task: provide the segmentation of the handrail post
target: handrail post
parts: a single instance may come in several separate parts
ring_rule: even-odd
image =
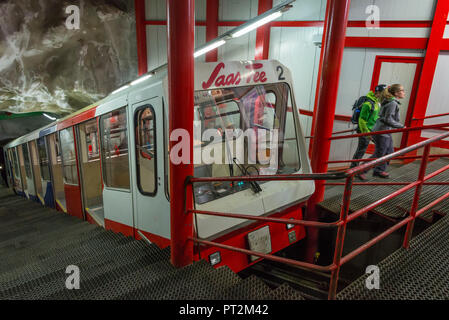
[[[352,190],[352,186],[354,178],[351,174],[346,180],[345,188],[343,197],[343,201],[341,209],[339,221],[343,221],[343,224],[338,227],[333,263],[337,267],[333,270],[332,270],[329,288],[328,300],[335,300],[336,296],[338,280],[340,268],[340,263],[342,255],[344,244],[345,235],[350,203]]]
[[[413,232],[414,224],[420,196],[422,189],[423,184],[430,152],[431,144],[425,145],[425,148],[422,157],[422,161],[418,177],[419,184],[416,187],[412,205],[410,212],[410,216],[413,218],[407,225],[406,233],[405,234],[403,244],[403,248],[408,249],[410,240]]]

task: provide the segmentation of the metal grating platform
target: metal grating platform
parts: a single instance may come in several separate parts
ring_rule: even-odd
[[[380,272],[380,289],[367,290],[365,283],[368,275],[364,275],[341,291],[336,297],[341,300],[449,300],[449,294],[449,253],[449,216],[446,216],[423,232],[411,241],[409,251],[401,248],[378,264]]]
[[[157,247],[90,224],[73,217],[11,194],[7,189],[0,188],[0,277],[0,300],[37,300],[122,299],[170,300],[179,299],[188,300],[255,299],[276,300],[283,299],[303,300],[299,292],[284,284],[273,290],[256,277],[250,277],[243,280],[227,267],[214,268],[207,262],[203,260],[181,269],[174,268],[170,263],[170,252],[168,248],[162,250]],[[64,286],[68,276],[65,272],[68,265],[78,266],[80,270],[80,290],[69,290]]]

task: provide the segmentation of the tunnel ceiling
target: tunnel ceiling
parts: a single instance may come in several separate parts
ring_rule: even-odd
[[[102,98],[121,84],[129,81],[137,76],[137,58],[135,20],[133,0],[86,0],[70,1],[50,0],[40,1],[18,0],[0,0],[0,112],[26,113],[40,111],[63,115],[73,112]],[[80,10],[79,29],[68,30],[66,22],[74,22],[69,18],[73,12],[66,13],[66,8],[71,5],[76,5]],[[0,126],[0,140],[6,136],[5,126]],[[39,124],[38,117],[29,117],[32,126],[33,118]],[[17,118],[15,123],[19,124],[26,118]]]

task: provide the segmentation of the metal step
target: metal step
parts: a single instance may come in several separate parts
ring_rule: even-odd
[[[337,187],[332,187],[332,192],[327,195],[325,193],[325,200],[318,204],[322,208],[334,213],[339,214],[341,206],[344,189],[344,186],[339,186]],[[399,167],[391,168],[389,172],[392,178],[388,181],[402,181],[402,176],[412,171],[417,171],[419,167],[419,162],[413,162],[406,165]],[[357,186],[353,186],[351,198],[352,200],[365,195],[372,193],[377,187]],[[371,182],[383,182],[386,180],[378,177],[371,177],[371,172],[367,173]],[[341,182],[345,182],[343,179]]]
[[[380,186],[372,188],[364,186],[358,187],[356,185],[353,193],[351,198],[350,211],[353,212],[359,210],[367,205],[375,202],[382,198],[387,196],[403,187],[401,186]],[[411,199],[413,199],[415,188],[412,189],[376,207],[372,212],[376,213],[391,219],[399,219],[406,216],[411,205]],[[407,165],[398,169],[394,169],[391,174],[397,177],[389,181],[416,181],[420,165],[419,161]],[[329,198],[321,203],[320,207],[324,208],[338,214],[341,206],[342,194]],[[428,174],[433,172],[449,163],[447,159],[439,159],[428,164],[426,172]],[[432,195],[426,196],[426,199],[430,199],[429,203],[440,196],[441,186],[426,186],[426,189],[431,191]],[[449,173],[445,175],[442,174],[429,181],[447,181]],[[429,215],[433,215],[432,213],[422,216],[424,220],[429,221]],[[420,208],[427,204],[423,201]],[[364,188],[364,191],[360,191],[360,188]]]
[[[416,237],[410,241],[410,249],[407,250],[402,248],[396,251],[378,264],[380,271],[380,289],[367,289],[365,283],[368,275],[364,275],[337,294],[337,298],[341,300],[449,300],[449,264],[446,262],[449,261],[449,216],[445,216]]]

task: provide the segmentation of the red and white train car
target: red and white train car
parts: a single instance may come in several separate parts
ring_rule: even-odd
[[[183,201],[182,197],[169,194],[169,150],[167,69],[162,69],[146,75],[118,89],[102,100],[71,115],[10,142],[5,148],[9,177],[17,193],[67,213],[135,238],[144,237],[162,247],[170,245],[170,201]],[[216,177],[231,176],[312,173],[294,96],[290,71],[277,60],[206,63],[195,63],[194,142],[194,171],[196,177]],[[269,181],[251,184],[237,180],[233,182],[196,183],[194,187],[195,208],[199,210],[239,213],[250,215],[302,219],[304,203],[314,191],[314,181]],[[196,235],[201,238],[244,248],[254,248],[254,238],[266,237],[264,244],[257,248],[265,253],[274,253],[304,238],[304,227],[264,222],[252,222],[222,217],[199,215],[194,219]],[[215,266],[226,265],[237,272],[256,262],[246,255],[215,248],[203,248],[200,257],[209,259]]]

